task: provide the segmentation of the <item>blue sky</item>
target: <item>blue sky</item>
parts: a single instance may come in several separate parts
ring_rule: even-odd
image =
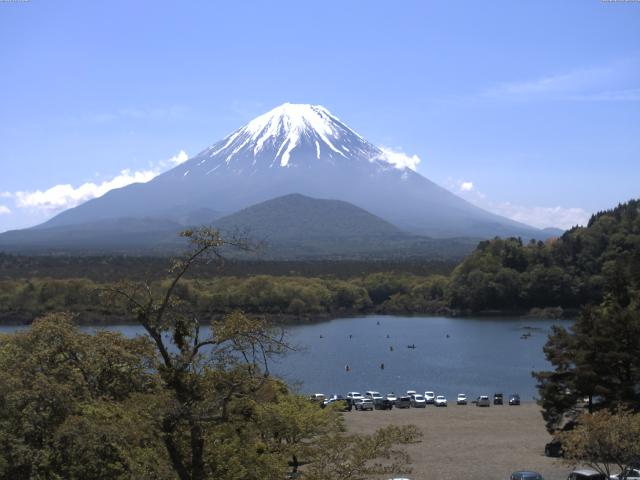
[[[564,227],[585,221],[589,214],[640,195],[640,3],[591,0],[561,1],[406,1],[242,2],[112,1],[104,2],[31,0],[24,2],[0,2],[0,231],[33,225],[70,206],[134,180],[147,180],[185,157],[194,155],[252,118],[284,102],[322,104],[371,142],[421,159],[417,171],[484,208],[539,226],[552,225]]]

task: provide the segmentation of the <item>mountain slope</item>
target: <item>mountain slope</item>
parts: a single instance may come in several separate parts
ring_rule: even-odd
[[[469,237],[520,236],[524,238],[547,238],[549,233],[482,210],[432,182],[413,170],[397,168],[388,161],[383,151],[366,140],[321,106],[284,104],[256,118],[184,163],[144,184],[136,184],[108,192],[103,196],[61,213],[35,229],[86,224],[123,218],[151,218],[175,221],[181,218],[199,218],[191,213],[207,209],[223,214],[229,214],[267,200],[295,193],[317,198],[331,198],[351,203],[410,233],[442,238],[453,237]]]

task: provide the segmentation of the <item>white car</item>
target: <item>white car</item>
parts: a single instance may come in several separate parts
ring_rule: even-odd
[[[368,391],[366,392],[365,393],[365,397],[371,399],[375,402],[383,399],[383,397],[379,392],[373,391]]]
[[[415,395],[418,392],[414,390],[407,390],[406,395],[409,396]]]
[[[422,395],[418,394],[415,394],[411,395],[411,406],[414,408],[423,408],[426,406],[426,402],[424,397]]]
[[[462,393],[457,395],[457,404],[460,405],[467,405],[468,401],[466,394],[462,394]]]
[[[442,395],[437,395],[434,401],[435,406],[438,407],[446,407],[447,405],[447,401],[446,397]]]
[[[362,398],[355,401],[355,409],[358,410],[362,411],[367,410],[374,410],[374,401],[368,398]]]
[[[348,392],[346,396],[348,400],[354,401],[364,399],[364,396],[358,392]]]
[[[318,401],[321,402],[325,400],[325,395],[321,393],[314,393],[316,394],[312,394],[309,396],[310,400],[314,401]]]
[[[394,393],[390,393],[386,394],[386,399],[392,402],[396,402],[397,400],[397,395]]]
[[[427,404],[433,404],[435,400],[435,393],[431,391],[425,391],[424,397]]]

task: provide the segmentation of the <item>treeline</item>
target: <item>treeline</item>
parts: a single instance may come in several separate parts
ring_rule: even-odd
[[[386,272],[367,275],[347,280],[332,278],[260,275],[249,277],[222,277],[210,279],[187,279],[176,288],[176,296],[197,313],[215,316],[225,314],[240,309],[249,314],[266,315],[283,319],[320,318],[330,316],[362,314],[377,312],[402,314],[419,313],[449,313],[445,301],[447,278],[441,275],[419,276],[403,273]],[[131,321],[123,309],[109,301],[109,293],[117,283],[100,283],[85,279],[35,279],[0,281],[0,322],[28,322],[45,313],[61,311],[72,311],[78,315],[81,322],[90,323]],[[157,281],[150,284],[151,291],[157,292],[167,286],[166,281]]]
[[[449,307],[473,311],[512,309],[517,310],[555,306],[566,308],[578,308],[583,305],[602,303],[605,292],[616,297],[622,305],[627,305],[632,297],[640,292],[640,200],[632,200],[611,210],[600,212],[592,216],[587,227],[575,227],[559,238],[545,243],[532,241],[525,244],[519,239],[497,239],[480,243],[477,249],[458,266],[451,275],[447,296]]]
[[[430,259],[421,257],[398,260],[389,259],[371,260],[339,259],[309,260],[278,260],[246,259],[240,260],[226,259],[224,264],[217,267],[210,265],[196,265],[189,273],[190,278],[210,278],[222,276],[232,276],[243,277],[255,275],[294,276],[314,277],[319,276],[330,276],[344,279],[381,272],[402,272],[422,276],[434,274],[448,275],[460,261],[449,259]],[[150,280],[164,277],[171,264],[171,259],[167,257],[154,257],[111,255],[89,256],[54,255],[41,255],[37,256],[4,254],[0,252],[0,281],[40,277],[63,279],[74,278],[86,278],[98,282],[113,282],[126,278],[132,280]]]

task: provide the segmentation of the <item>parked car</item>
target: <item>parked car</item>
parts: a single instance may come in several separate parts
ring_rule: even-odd
[[[316,394],[311,394],[309,397],[310,400],[315,401],[320,403],[324,401],[325,399],[325,395],[321,393],[314,393]]]
[[[501,393],[495,393],[493,399],[493,404],[496,405],[503,405],[503,394]]]
[[[514,393],[510,395],[509,400],[509,405],[520,405],[520,398],[519,394],[515,393]]]
[[[410,408],[411,406],[411,397],[406,395],[398,397],[398,398],[395,403],[396,408]]]
[[[371,399],[375,402],[377,400],[381,400],[384,398],[383,397],[379,392],[375,391],[367,391],[364,396]]]
[[[410,397],[411,399],[411,406],[414,408],[424,408],[426,405],[425,397],[419,394],[414,394]]]
[[[479,407],[489,407],[491,404],[488,395],[483,395],[479,396],[475,404]]]
[[[406,395],[411,396],[417,393],[417,391],[413,390],[407,390]]]
[[[389,393],[387,394],[386,395],[386,399],[391,401],[395,403],[396,402],[398,398],[396,394],[394,393]]]
[[[358,392],[348,392],[346,396],[348,400],[350,400],[354,402],[360,399],[363,399],[364,397],[363,395]]]
[[[327,406],[340,402],[341,405],[340,410],[345,411],[349,410],[349,404],[345,396],[336,394],[327,399],[322,402],[321,407],[324,408]]]
[[[467,401],[468,402],[466,394],[458,394],[456,403],[459,405],[467,405]]]
[[[362,411],[367,410],[371,410],[371,412],[374,408],[374,401],[368,398],[362,398],[355,401],[355,409],[358,410]]]
[[[519,471],[511,473],[510,480],[544,480],[542,474],[532,471]]]
[[[545,445],[545,456],[558,458],[563,456],[563,452],[562,445],[560,441],[555,439]]]
[[[376,391],[367,391],[364,396],[367,398],[371,399],[374,403],[374,408],[377,408],[378,403],[383,400],[384,397],[378,392]]]
[[[640,480],[640,463],[626,467],[620,474],[612,475],[610,477],[611,480]]]
[[[431,391],[425,391],[424,397],[427,404],[433,404],[435,400],[435,393]]]
[[[323,400],[322,404],[325,405],[332,402],[339,400],[341,400],[346,401],[346,397],[340,394],[334,394],[330,396],[330,397]]]
[[[442,395],[437,395],[439,396],[436,396],[434,403],[436,407],[447,407],[447,401],[446,397]]]
[[[393,408],[394,402],[391,401],[385,398],[382,399],[377,401],[374,401],[374,408],[378,410],[390,410]]]
[[[567,478],[567,480],[607,480],[606,475],[602,474],[601,473],[591,469],[586,468],[584,469],[580,469],[572,471]]]

